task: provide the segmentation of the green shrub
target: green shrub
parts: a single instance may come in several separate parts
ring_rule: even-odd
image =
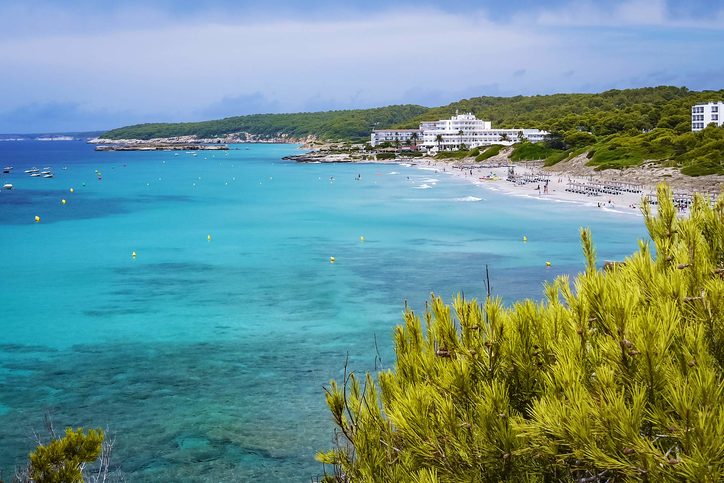
[[[480,162],[488,159],[494,156],[498,155],[504,146],[500,145],[491,145],[482,152],[477,155],[475,159],[476,162]]]
[[[376,153],[376,159],[379,160],[387,160],[396,159],[397,156],[396,153],[388,152],[384,152],[380,153]]]
[[[689,218],[678,218],[668,187],[659,186],[657,216],[644,204],[644,220],[656,249],[641,241],[639,250],[623,262],[599,271],[589,230],[580,231],[586,267],[572,282],[566,275],[545,286],[545,301],[524,300],[507,307],[498,298],[489,298],[482,304],[458,296],[451,308],[434,296],[422,319],[406,307],[403,324],[394,331],[396,362],[392,368],[361,378],[346,372],[342,382],[332,381],[325,395],[336,428],[334,449],[317,455],[318,460],[333,467],[327,482],[484,482],[607,481],[724,482],[724,277],[724,197],[713,207],[697,196]]]

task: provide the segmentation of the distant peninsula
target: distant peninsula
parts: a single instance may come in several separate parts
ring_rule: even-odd
[[[565,161],[582,158],[588,166],[601,170],[648,166],[674,168],[689,176],[724,174],[724,128],[709,127],[692,133],[692,105],[724,100],[724,89],[717,91],[692,91],[684,87],[660,86],[633,89],[613,90],[592,94],[563,94],[505,97],[477,97],[458,101],[445,106],[431,108],[415,105],[396,105],[371,109],[285,114],[262,114],[232,117],[202,122],[141,124],[114,129],[101,135],[99,140],[164,140],[175,137],[188,136],[196,141],[225,142],[230,139],[250,142],[297,142],[313,146],[312,142],[364,145],[373,130],[392,128],[416,128],[421,122],[440,119],[453,115],[456,111],[469,112],[502,128],[512,128],[521,125],[551,132],[550,139],[535,150],[523,144],[511,159],[539,159],[549,166]]]

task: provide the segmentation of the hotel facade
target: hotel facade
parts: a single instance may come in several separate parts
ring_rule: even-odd
[[[702,130],[712,123],[721,128],[724,123],[722,116],[724,113],[724,102],[720,101],[718,102],[711,102],[704,104],[700,104],[694,105],[691,109],[691,130],[695,132]]]
[[[435,121],[421,122],[419,130],[374,130],[371,135],[371,146],[377,146],[385,141],[395,143],[410,145],[432,152],[447,150],[470,149],[494,144],[511,145],[524,140],[531,142],[543,141],[549,132],[536,129],[496,129],[492,128],[491,122],[478,119],[471,113],[457,114],[449,119]]]

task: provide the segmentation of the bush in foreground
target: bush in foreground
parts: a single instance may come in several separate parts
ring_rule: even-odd
[[[668,187],[659,187],[659,212],[655,217],[644,204],[645,222],[656,248],[655,257],[647,243],[641,242],[638,252],[606,270],[598,270],[589,230],[581,231],[586,270],[572,280],[562,276],[546,286],[544,302],[525,300],[505,308],[499,299],[489,298],[483,305],[458,297],[451,308],[434,295],[422,321],[412,310],[405,309],[404,324],[395,330],[396,368],[359,379],[352,374],[327,388],[326,399],[336,425],[336,448],[317,455],[318,460],[332,467],[326,481],[411,481],[418,482],[497,481],[724,481],[724,343],[724,198],[713,208],[697,196],[690,218],[678,220]]]

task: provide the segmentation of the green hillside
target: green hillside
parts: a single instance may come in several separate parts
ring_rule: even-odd
[[[554,135],[544,144],[533,146],[524,143],[517,145],[512,154],[513,160],[544,159],[549,165],[586,152],[591,164],[598,169],[620,168],[637,165],[653,159],[664,165],[681,167],[684,173],[689,175],[724,174],[724,129],[709,128],[699,133],[690,132],[690,109],[693,104],[724,99],[724,90],[698,92],[679,87],[662,86],[635,89],[613,90],[595,94],[558,94],[538,96],[496,97],[479,97],[461,100],[445,106],[433,108],[411,105],[397,105],[373,109],[287,114],[265,114],[241,116],[204,122],[143,124],[111,130],[102,136],[113,139],[133,138],[144,139],[194,134],[203,137],[212,137],[235,132],[246,132],[261,136],[277,136],[283,134],[300,138],[312,134],[323,140],[366,141],[373,128],[416,127],[420,121],[448,118],[457,111],[474,113],[477,117],[492,121],[494,127],[546,129]]]
[[[638,165],[649,160],[655,160],[664,165],[681,167],[683,172],[689,175],[724,174],[724,128],[710,128],[698,133],[691,133],[690,110],[693,104],[724,99],[724,90],[697,92],[682,88],[663,86],[659,87],[607,91],[599,94],[559,94],[542,96],[480,97],[462,100],[443,107],[431,109],[401,126],[413,126],[422,121],[449,117],[457,111],[474,113],[477,117],[492,121],[494,127],[514,128],[519,127],[546,129],[554,134],[546,143],[534,146],[527,143],[517,144],[511,156],[513,160],[545,159],[549,165],[586,152],[591,164],[598,169],[621,168]]]
[[[403,123],[424,113],[428,108],[415,105],[394,105],[373,109],[284,114],[260,114],[231,117],[219,120],[182,123],[153,123],[136,125],[114,129],[105,133],[102,137],[112,139],[147,139],[188,135],[197,135],[201,137],[214,137],[230,133],[245,132],[260,136],[278,136],[284,134],[295,137],[304,137],[308,135],[315,135],[321,139],[334,140],[367,140],[372,129],[389,127]]]

